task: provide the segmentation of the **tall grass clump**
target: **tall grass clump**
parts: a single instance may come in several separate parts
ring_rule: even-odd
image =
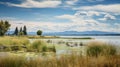
[[[0,67],[23,67],[25,63],[25,58],[24,57],[14,56],[8,56],[4,57],[0,57]]]
[[[47,45],[46,44],[44,41],[40,40],[37,40],[33,42],[31,47],[36,51],[38,52],[42,51],[42,48]]]
[[[101,42],[91,42],[93,43],[89,43],[87,49],[87,55],[90,56],[95,56],[96,57],[101,56],[105,56],[116,55],[117,51],[115,46],[110,44],[108,44]]]
[[[31,47],[32,49],[33,50],[39,52],[48,52],[53,51],[51,52],[56,52],[55,46],[51,47],[52,46],[46,46],[48,45],[45,41],[39,40],[37,40],[33,42]]]

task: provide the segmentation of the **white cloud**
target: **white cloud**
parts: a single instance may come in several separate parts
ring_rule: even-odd
[[[110,19],[114,19],[112,20],[117,19],[115,17],[109,14],[108,14],[103,17]]]
[[[18,4],[11,3],[7,2],[8,3],[3,3],[1,4],[6,4],[10,6],[20,7],[27,8],[53,8],[59,6],[61,3],[61,1],[54,1],[50,0],[46,1],[42,1],[30,0],[26,0],[22,1],[22,3]]]
[[[64,2],[68,5],[75,5],[76,2],[78,2],[78,0],[72,0],[68,1],[66,1]]]
[[[12,20],[16,20],[18,18],[12,17],[1,17],[0,15],[0,20],[9,20],[7,21]]]
[[[108,5],[100,5],[88,6],[84,6],[77,8],[72,8],[75,10],[95,10],[108,12],[119,13],[120,13],[120,4],[112,4]]]
[[[102,13],[101,12],[93,11],[92,11],[77,11],[76,15],[82,15],[91,16],[95,16],[93,15],[98,16]]]
[[[72,19],[76,18],[72,15],[71,15],[63,14],[65,15],[56,16],[54,17],[61,19]]]
[[[109,20],[115,20],[117,18],[115,16],[108,14],[107,14],[103,17],[105,18],[103,18],[98,19],[104,21]]]
[[[16,20],[10,21],[11,25],[11,28],[9,29],[14,30],[16,26],[19,27],[19,28],[24,26],[25,24],[27,27],[27,31],[30,32],[35,32],[40,29],[41,30],[43,30],[45,32],[54,32],[69,31],[94,31],[92,30],[96,31],[94,30],[101,31],[105,31],[112,32],[110,31],[115,32],[120,32],[120,23],[114,24],[115,27],[112,27],[113,25],[105,23],[101,23],[92,19],[88,19],[90,20],[85,20],[85,21],[81,23],[80,19],[78,22],[80,23],[71,22],[67,23],[69,22],[62,23],[52,22],[36,22],[32,21],[34,22],[30,21],[24,21]]]
[[[100,31],[105,31],[112,32],[110,31],[115,32],[119,32],[120,30],[119,28],[118,30],[118,26],[113,25],[109,23],[105,23],[97,21],[98,20],[93,18],[90,16],[94,16],[94,15],[98,16],[105,15],[102,17],[106,19],[104,20],[111,20],[109,19],[113,20],[116,19],[115,16],[114,16],[109,13],[96,11],[79,11],[77,12],[73,15],[66,15],[68,14],[64,15],[56,16],[56,18],[62,19],[66,19],[71,21],[73,22],[67,23],[71,26],[68,26],[66,30],[82,31],[91,31],[95,30]],[[120,27],[120,24],[119,25]]]
[[[101,2],[105,0],[103,0],[87,0],[90,2]]]

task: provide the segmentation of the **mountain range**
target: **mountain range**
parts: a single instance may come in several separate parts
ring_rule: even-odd
[[[94,35],[92,36],[102,35],[106,35],[104,36],[110,35],[114,35],[115,36],[120,35],[120,33],[115,32],[111,32],[97,31],[85,31],[81,32],[73,31],[65,31],[63,32],[43,32],[43,35],[52,36],[80,36],[85,35],[85,36],[89,35],[87,36]],[[36,32],[28,32],[28,35],[36,35]],[[14,32],[12,31],[7,32],[10,34],[11,34]]]

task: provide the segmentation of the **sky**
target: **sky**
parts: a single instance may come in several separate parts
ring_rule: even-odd
[[[11,24],[10,31],[14,31],[15,27],[23,27],[25,24],[27,27],[27,31],[30,32],[35,32],[40,29],[41,30],[44,32],[55,32],[72,31],[79,31],[77,32],[84,31],[98,31],[115,32],[119,32],[120,34],[120,0],[0,0],[0,20],[8,20],[10,23]]]

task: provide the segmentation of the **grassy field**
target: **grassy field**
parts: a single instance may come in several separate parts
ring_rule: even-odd
[[[54,46],[48,47],[47,48],[47,43],[41,40],[37,40],[32,43],[29,41],[28,37],[24,36],[17,37],[15,36],[10,37],[8,36],[3,36],[5,37],[0,37],[0,51],[2,52],[6,51],[4,52],[13,51],[18,51],[31,52],[42,52],[51,51],[55,51],[55,50]]]
[[[29,42],[28,37],[10,37],[4,36],[6,37],[0,37],[0,44],[1,50],[0,54],[3,54],[1,55],[0,56],[0,67],[49,67],[47,66],[52,67],[120,67],[120,51],[116,49],[119,49],[119,47],[112,44],[108,44],[103,42],[91,42],[86,44],[88,45],[83,45],[79,47],[69,47],[65,45],[49,44],[44,41],[40,40],[35,40],[33,43]],[[64,53],[64,51],[60,54],[56,54],[61,50],[71,51],[69,52]]]

